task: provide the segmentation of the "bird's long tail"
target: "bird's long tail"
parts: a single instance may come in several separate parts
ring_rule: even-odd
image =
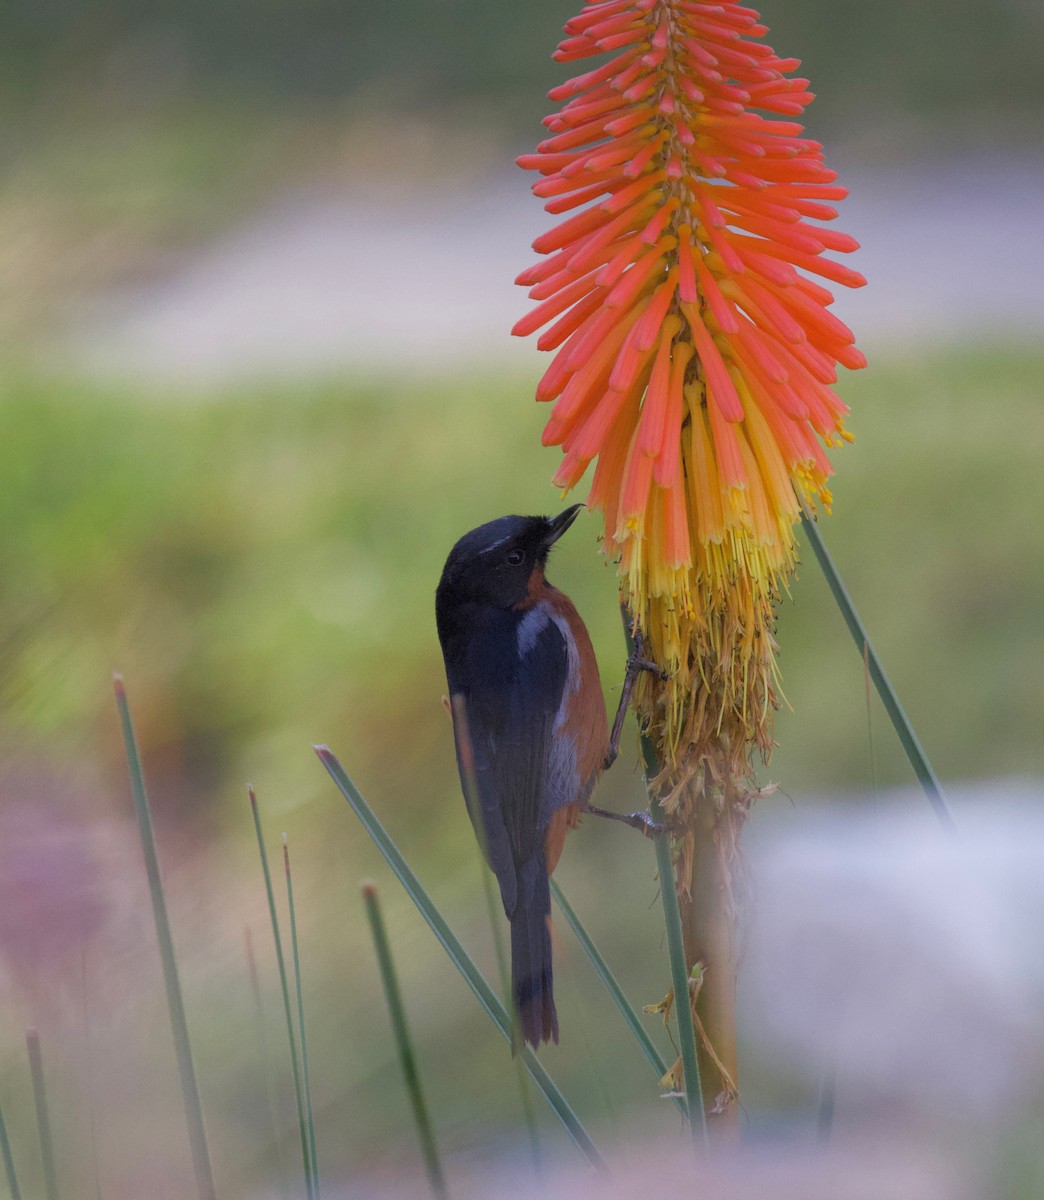
[[[526,1042],[536,1047],[543,1041],[558,1041],[559,1034],[557,1016],[553,995],[552,960],[552,945],[549,925],[550,915],[550,888],[543,849],[525,863],[520,872],[517,904],[510,918],[512,959],[512,992],[522,1035]]]

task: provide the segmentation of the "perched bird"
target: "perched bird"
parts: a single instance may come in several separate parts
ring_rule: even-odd
[[[436,592],[436,618],[453,708],[457,759],[466,796],[474,785],[472,820],[498,882],[511,929],[512,989],[522,1037],[534,1046],[559,1036],[553,993],[549,878],[559,860],[567,831],[576,827],[598,777],[611,758],[607,715],[591,639],[572,601],[548,582],[544,570],[551,547],[570,527],[583,505],[575,505],[554,518],[506,516],[474,529],[459,540],[448,557]]]

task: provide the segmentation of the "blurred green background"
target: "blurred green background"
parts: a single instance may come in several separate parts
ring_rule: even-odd
[[[0,336],[0,813],[0,1011],[4,1015],[0,1096],[26,1180],[37,1170],[19,1030],[38,1022],[49,1064],[62,1172],[98,1178],[100,1196],[185,1196],[189,1183],[174,1070],[108,678],[123,670],[140,728],[223,1195],[277,1195],[295,1163],[273,967],[244,788],[257,786],[270,837],[289,831],[299,891],[322,1166],[330,1178],[395,1179],[416,1157],[357,889],[366,874],[380,880],[441,1138],[453,1162],[489,1165],[516,1145],[517,1101],[507,1057],[310,754],[310,742],[332,745],[488,971],[494,964],[448,733],[431,602],[443,559],[458,534],[500,512],[554,511],[554,452],[539,447],[543,414],[530,403],[538,356],[495,370],[496,343],[477,360],[252,374],[199,385],[89,369],[69,350],[69,322],[129,284],[146,294],[277,197],[374,185],[449,190],[501,169],[538,135],[545,91],[563,76],[548,57],[571,5],[454,3],[49,3],[9,5],[0,21]],[[950,338],[943,326],[913,343],[875,346],[870,370],[840,382],[858,442],[837,455],[836,509],[823,531],[935,767],[945,780],[1044,776],[1041,600],[1044,592],[1042,353],[1035,338]],[[796,1],[765,9],[773,46],[802,58],[819,96],[809,126],[866,171],[975,151],[1039,157],[1042,15],[1033,4],[950,4],[945,17],[924,6]],[[795,802],[827,793],[843,803],[910,777],[818,571],[806,561],[780,614],[781,661],[789,706],[778,718],[779,749],[764,776]],[[663,1128],[663,1103],[573,944],[564,935],[559,972],[564,1045],[546,1057],[601,1138]],[[634,837],[587,824],[568,851],[560,876],[637,1003],[657,1000],[667,985],[650,849]],[[611,704],[623,662],[612,569],[597,555],[591,517],[557,550],[552,578],[574,596],[591,629]],[[256,947],[277,1095],[272,1133],[244,944],[247,929]],[[632,745],[603,788],[603,804],[635,807],[641,798]],[[802,1085],[760,1077],[747,1099],[811,1113]],[[525,266],[528,240],[508,223],[498,236]],[[403,326],[421,319],[403,288]],[[548,1125],[548,1153],[570,1154]]]

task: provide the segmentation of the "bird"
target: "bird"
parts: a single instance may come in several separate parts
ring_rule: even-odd
[[[554,999],[550,923],[550,877],[558,863],[568,831],[578,826],[582,812],[611,816],[651,832],[646,815],[609,813],[590,805],[590,796],[603,770],[612,763],[636,670],[658,668],[633,655],[612,736],[592,641],[573,602],[546,579],[545,568],[552,548],[571,526],[584,506],[578,503],[556,516],[505,516],[476,527],[458,540],[449,554],[436,590],[436,620],[451,701],[458,767],[473,826],[495,876],[511,932],[512,997],[517,1018],[516,1032],[531,1046],[560,1039]]]

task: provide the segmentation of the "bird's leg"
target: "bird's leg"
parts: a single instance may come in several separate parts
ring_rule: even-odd
[[[618,755],[620,737],[635,685],[641,672],[647,671],[658,676],[662,679],[667,679],[667,674],[659,665],[644,657],[644,640],[640,632],[634,634],[634,649],[627,661],[620,699],[610,737],[609,745],[602,769],[607,771],[614,763]]]
[[[636,632],[634,639],[634,649],[627,662],[620,700],[611,733],[609,745],[602,769],[607,771],[614,763],[618,755],[620,739],[625,718],[638,677],[642,671],[648,671],[666,680],[667,675],[657,664],[644,657],[644,641],[640,632]],[[663,832],[666,827],[653,821],[647,812],[641,811],[628,814],[619,814],[592,805],[587,801],[583,810],[598,816],[620,821],[650,836]]]

